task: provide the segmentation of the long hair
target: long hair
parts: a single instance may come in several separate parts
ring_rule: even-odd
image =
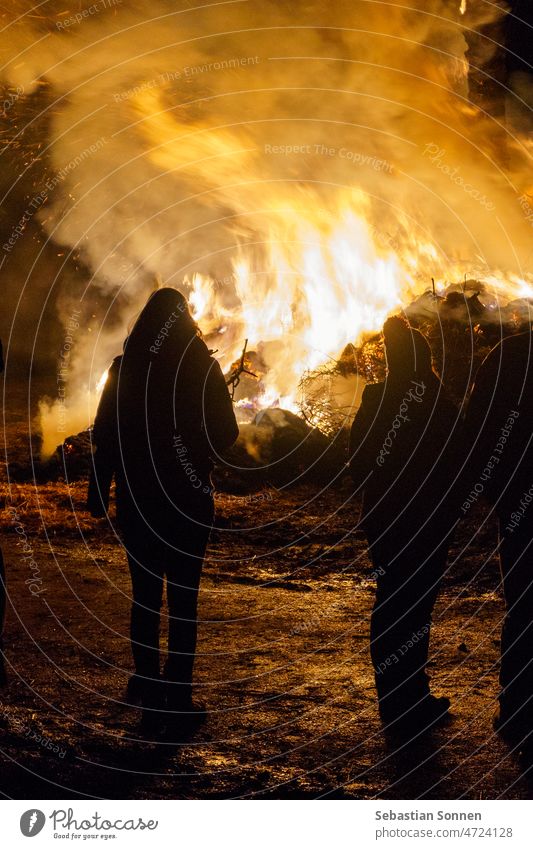
[[[168,287],[164,287],[154,292],[145,304],[124,344],[123,368],[145,369],[151,364],[164,364],[174,361],[177,356],[181,355],[194,338],[200,336],[200,331],[189,310],[186,298],[179,290]]]
[[[425,336],[418,330],[410,326],[406,320],[399,316],[394,316],[386,320],[383,331],[388,372],[392,378],[406,378],[416,375],[424,377],[439,379],[432,368],[432,355],[430,346]]]

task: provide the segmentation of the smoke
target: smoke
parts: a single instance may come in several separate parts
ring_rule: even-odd
[[[531,260],[531,226],[523,200],[532,186],[530,144],[468,101],[467,30],[477,30],[503,16],[503,7],[476,0],[461,15],[459,0],[414,0],[407,6],[357,0],[290,2],[267,0],[230,0],[206,6],[172,2],[98,0],[74,12],[53,1],[40,6],[38,18],[29,4],[13,4],[1,47],[5,85],[22,88],[28,101],[43,84],[49,89],[47,135],[38,154],[44,164],[40,187],[47,199],[34,213],[49,237],[78,255],[93,274],[81,302],[99,288],[117,305],[100,318],[100,331],[89,335],[80,328],[70,363],[69,421],[72,429],[88,416],[83,394],[93,389],[112,352],[118,353],[127,320],[139,307],[157,278],[190,291],[203,328],[210,333],[227,367],[247,334],[253,347],[260,346],[274,396],[289,398],[303,369],[315,367],[365,330],[371,330],[409,294],[423,291],[431,275],[443,281],[463,272],[482,274],[500,293],[529,294],[524,266]],[[482,38],[475,54],[488,62],[499,45]],[[57,427],[52,406],[48,410],[51,448]]]

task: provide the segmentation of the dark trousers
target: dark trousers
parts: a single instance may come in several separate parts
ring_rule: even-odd
[[[0,652],[3,651],[3,632],[5,615],[6,599],[5,571],[2,551],[0,547]],[[3,658],[0,658],[0,663],[3,663]]]
[[[172,544],[167,531],[164,541],[152,532],[142,533],[132,527],[124,527],[124,539],[132,582],[131,643],[136,673],[141,677],[142,704],[148,705],[160,702],[160,627],[163,587],[166,579],[168,614],[168,653],[164,674],[167,701],[170,707],[178,707],[190,702],[192,691],[192,680],[197,638],[197,604],[200,579],[210,528],[191,522],[182,522],[178,528],[172,527]]]
[[[502,632],[501,648],[500,693],[500,709],[502,718],[519,731],[529,733],[533,731],[533,503],[528,507],[532,514],[526,513],[512,530],[506,529],[513,520],[511,516],[500,516],[500,555],[506,611]]]
[[[429,695],[429,678],[426,672],[433,609],[446,563],[448,544],[440,544],[436,549],[434,540],[410,541],[410,535],[404,536],[408,541],[402,552],[399,538],[378,540],[377,535],[367,533],[377,586],[375,602],[371,617],[371,656],[374,668],[380,713],[384,721],[389,722],[403,715]]]

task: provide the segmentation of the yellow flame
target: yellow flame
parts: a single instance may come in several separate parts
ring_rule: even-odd
[[[364,198],[352,192],[353,209],[346,207],[333,215],[319,215],[302,204],[284,202],[282,215],[271,214],[271,233],[266,243],[263,267],[256,268],[243,256],[235,260],[231,289],[236,302],[228,309],[226,288],[207,276],[195,274],[190,282],[190,301],[195,318],[206,334],[225,332],[224,344],[219,354],[226,368],[238,357],[245,337],[249,339],[251,349],[260,348],[267,370],[262,382],[261,406],[277,402],[293,410],[296,387],[302,374],[337,356],[347,343],[358,340],[364,332],[377,330],[389,314],[408,300],[415,291],[416,261],[411,269],[403,267],[393,251],[374,244],[371,231],[364,216]],[[429,251],[429,246],[421,246],[421,250]]]
[[[429,286],[432,276],[456,280],[463,278],[462,269],[444,264],[434,244],[421,238],[406,215],[396,210],[394,240],[370,222],[377,220],[368,194],[357,188],[339,187],[325,196],[306,186],[277,180],[257,186],[254,153],[241,135],[238,140],[228,130],[181,123],[174,110],[165,110],[161,92],[150,90],[135,97],[135,110],[141,115],[139,129],[147,144],[147,155],[159,168],[188,170],[200,186],[224,186],[225,197],[232,196],[232,207],[253,218],[254,244],[247,245],[244,237],[232,260],[232,274],[221,280],[197,272],[185,280],[193,316],[217,347],[219,358],[226,369],[239,357],[244,339],[249,339],[249,351],[256,351],[264,367],[256,388],[256,402],[261,406],[277,404],[295,410],[298,385],[303,374],[337,358],[347,343],[360,341],[363,334],[378,330],[387,317]],[[524,298],[533,291],[530,285],[516,276],[493,274],[490,281],[495,293]]]

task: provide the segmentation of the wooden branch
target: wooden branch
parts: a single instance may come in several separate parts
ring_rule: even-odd
[[[236,388],[239,385],[242,374],[246,374],[255,378],[259,378],[256,374],[245,367],[245,363],[246,351],[248,343],[248,339],[246,339],[243,348],[240,359],[235,368],[231,371],[229,376],[226,380],[226,385],[230,387],[230,391],[232,399],[233,400]]]

